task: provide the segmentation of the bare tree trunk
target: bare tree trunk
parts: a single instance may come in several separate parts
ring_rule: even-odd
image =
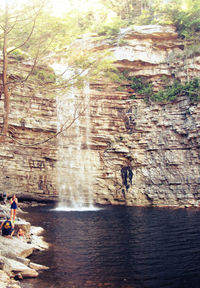
[[[8,89],[7,76],[8,59],[7,52],[7,41],[8,23],[8,8],[7,3],[6,1],[5,14],[5,19],[4,36],[3,55],[3,80],[2,78],[3,85],[4,103],[4,110],[3,123],[2,134],[5,134],[5,136],[8,132],[8,123],[10,108],[10,94]]]

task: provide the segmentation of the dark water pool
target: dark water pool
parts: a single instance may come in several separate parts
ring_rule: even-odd
[[[41,226],[45,229],[44,237],[52,244],[48,251],[38,253],[30,259],[35,262],[50,266],[50,270],[42,272],[38,279],[23,280],[23,288],[29,288],[37,287],[44,288],[82,288],[87,287],[94,288],[103,287],[126,288],[200,288],[200,210],[196,209],[143,208],[139,207],[108,207],[98,211],[82,212],[63,212],[53,211],[51,207],[33,207],[28,209],[27,219],[34,225]]]

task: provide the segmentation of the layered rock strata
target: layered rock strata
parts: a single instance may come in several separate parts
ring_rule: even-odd
[[[93,131],[91,147],[96,151],[96,170],[95,199],[97,203],[123,203],[127,205],[176,205],[181,206],[198,205],[200,193],[199,155],[200,103],[191,103],[188,98],[179,96],[173,103],[145,103],[143,96],[132,90],[124,83],[125,89],[120,92],[117,86],[110,83],[106,84],[102,82],[91,85],[92,92],[91,113]],[[169,83],[175,78],[183,82],[200,75],[200,59],[198,55],[186,59],[183,41],[179,39],[173,26],[144,26],[126,30],[120,35],[124,42],[121,46],[114,46],[107,44],[106,49],[110,49],[115,54],[116,64],[120,71],[128,70],[129,76],[144,77],[153,84],[154,92],[162,88],[163,76],[167,78]],[[131,169],[131,180],[127,174],[124,182],[122,171],[125,167]]]
[[[191,103],[188,98],[180,96],[172,103],[145,103],[144,97],[129,87],[129,83],[125,81],[121,84],[114,83],[107,79],[100,79],[94,83],[90,83],[90,152],[92,156],[92,183],[93,199],[95,203],[106,204],[139,205],[175,205],[182,206],[198,205],[200,177],[199,164],[199,151],[200,107],[199,103]],[[170,26],[150,25],[125,29],[113,40],[94,41],[96,37],[79,40],[75,43],[83,48],[101,50],[106,49],[111,51],[120,72],[127,70],[130,76],[143,77],[152,83],[154,91],[159,91],[163,85],[163,75],[170,83],[174,78],[184,81],[200,76],[200,58],[198,54],[188,57],[187,48],[183,40],[179,39],[174,27]],[[20,193],[21,195],[36,198],[53,199],[57,197],[56,176],[57,148],[57,140],[54,139],[41,145],[30,147],[23,147],[10,139],[5,143],[1,143],[0,154],[1,168],[1,178],[0,189],[11,193]],[[16,140],[31,143],[55,134],[57,118],[56,111],[56,100],[46,97],[33,89],[20,87],[13,95],[10,120],[12,131],[10,131]],[[81,130],[86,130],[86,122],[83,118]],[[87,153],[86,148],[82,144],[81,149]],[[3,103],[1,98],[0,103],[2,109]]]
[[[0,163],[1,167],[0,174],[1,178],[0,187],[0,191],[6,191],[9,197],[15,193],[26,198],[43,198],[48,195],[50,197],[56,194],[56,171],[55,167],[57,146],[55,137],[51,141],[43,142],[55,134],[57,129],[56,122],[56,103],[55,99],[50,98],[48,94],[41,94],[36,85],[29,87],[24,84],[16,86],[17,87],[12,91],[9,120],[9,134],[12,138],[5,138],[3,142],[0,145]],[[1,123],[3,116],[3,94],[0,103],[0,117]],[[24,69],[23,65],[20,69]]]

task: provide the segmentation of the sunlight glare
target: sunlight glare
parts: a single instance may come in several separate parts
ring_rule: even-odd
[[[52,7],[52,14],[55,16],[62,17],[63,15],[71,10],[83,11],[84,12],[88,11],[91,8],[96,9],[100,9],[103,7],[102,6],[99,2],[99,0],[72,0],[74,1],[68,0],[49,0],[47,1],[49,6]],[[32,2],[29,0],[2,0],[4,1],[0,1],[0,7],[5,7],[5,3],[7,3],[9,7],[10,5],[19,8],[21,5],[26,4]]]

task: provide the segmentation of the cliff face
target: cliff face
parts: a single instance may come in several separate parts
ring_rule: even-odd
[[[200,104],[192,104],[187,97],[179,97],[173,103],[163,104],[146,104],[142,97],[127,87],[121,92],[113,85],[105,85],[101,82],[92,86],[92,98],[93,140],[92,146],[96,153],[98,172],[96,179],[96,202],[125,203],[129,205],[143,205],[147,204],[156,205],[198,205],[200,187],[199,160]],[[128,69],[130,75],[139,77],[144,76],[153,83],[154,91],[161,89],[163,76],[170,82],[175,78],[183,81],[200,76],[200,56],[185,57],[186,52],[183,41],[178,38],[173,26],[144,26],[129,30],[124,30],[120,37],[123,46],[114,46],[104,43],[98,47],[109,49],[115,54],[117,67],[122,71]],[[129,99],[134,93],[135,99]]]
[[[56,139],[40,144],[38,144],[56,133],[56,103],[54,99],[48,98],[48,95],[41,94],[35,85],[27,87],[23,84],[17,86],[13,91],[11,98],[11,103],[9,121],[9,134],[15,141],[10,138],[5,138],[4,142],[0,143],[0,160],[1,166],[0,175],[1,179],[0,184],[0,192],[6,191],[10,197],[15,193],[20,196],[27,197],[39,198],[47,196],[47,198],[56,194],[56,160],[57,154]],[[1,113],[0,118],[2,124],[3,110],[3,94],[0,101]],[[36,144],[33,146],[28,146],[32,144]],[[21,69],[25,69],[24,65]]]
[[[124,82],[124,89],[120,92],[118,84],[99,81],[90,84],[90,152],[92,156],[92,188],[94,202],[104,204],[149,205],[197,205],[200,195],[200,165],[199,154],[200,140],[199,136],[200,124],[200,103],[191,104],[188,98],[182,96],[172,103],[168,104],[146,104],[142,96],[130,89],[128,84]],[[195,76],[200,77],[200,56],[185,58],[185,47],[183,41],[179,39],[173,26],[144,26],[123,30],[116,42],[112,43],[108,40],[93,43],[91,49],[107,49],[113,52],[116,60],[115,62],[120,71],[128,70],[131,76],[144,77],[153,83],[154,90],[158,91],[163,85],[163,76],[167,77],[169,81],[175,77],[183,81]],[[35,197],[54,198],[57,194],[56,181],[57,139],[32,147],[23,147],[9,139],[6,143],[2,143],[0,148],[1,176],[0,190],[7,190],[10,194],[19,193]],[[56,101],[28,88],[20,87],[13,95],[10,120],[13,135],[19,141],[33,142],[39,139],[43,139],[55,133],[57,117],[56,112]],[[134,94],[134,99],[129,99]],[[80,45],[84,45],[82,39]],[[82,144],[82,150],[86,149]],[[1,98],[1,108],[3,103]]]

